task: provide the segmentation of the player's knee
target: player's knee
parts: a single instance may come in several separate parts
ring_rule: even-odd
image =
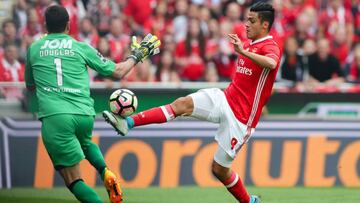
[[[222,171],[217,165],[213,163],[212,166],[212,174],[219,179],[221,177]]]
[[[177,99],[172,103],[171,102],[171,107],[172,107],[176,115],[179,116],[181,115],[188,116],[192,114],[193,108],[194,107],[192,99],[190,96],[185,96],[187,97],[181,97]]]
[[[81,179],[81,175],[79,169],[79,164],[77,164],[71,167],[67,167],[57,166],[57,169],[60,174],[62,177],[67,187],[68,186],[71,184],[75,181],[79,179]]]
[[[230,169],[221,166],[215,162],[213,162],[212,167],[212,174],[221,181],[222,181],[226,180],[227,174],[229,170]]]

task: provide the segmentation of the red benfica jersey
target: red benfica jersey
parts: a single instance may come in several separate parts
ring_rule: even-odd
[[[272,36],[266,36],[266,37],[250,42],[244,43],[244,49],[257,54],[269,57],[275,60],[277,64],[276,68],[274,70],[263,68],[248,58],[242,55],[239,55],[236,67],[236,73],[231,83],[224,91],[228,102],[237,119],[244,124],[253,128],[255,128],[261,115],[262,108],[266,103],[271,93],[274,81],[279,67],[281,56],[280,46],[273,40]]]

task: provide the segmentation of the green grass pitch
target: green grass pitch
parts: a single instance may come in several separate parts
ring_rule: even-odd
[[[141,189],[124,189],[125,199],[124,203],[236,203],[237,201],[227,192],[225,188],[219,187],[211,188],[189,187],[181,187],[168,189],[153,187],[149,188]],[[270,188],[248,187],[249,192],[252,194],[257,194],[261,196],[262,203],[356,203],[360,202],[360,188],[344,188],[340,187],[330,188],[304,188],[300,187],[292,188]],[[4,189],[0,189],[0,203],[73,203],[77,202],[69,191],[64,187],[57,187],[59,188],[47,189],[17,188],[8,190]],[[99,187],[95,189],[107,203],[108,202],[105,190],[104,188]]]

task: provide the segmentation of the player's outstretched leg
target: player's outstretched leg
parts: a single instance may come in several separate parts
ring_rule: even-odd
[[[125,136],[128,132],[129,128],[127,120],[108,111],[103,111],[103,113],[102,114],[106,122],[110,124],[117,132],[119,134],[123,136]]]
[[[157,107],[141,112],[130,117],[125,118],[125,119],[112,113],[108,111],[103,111],[103,116],[105,119],[105,121],[112,125],[117,132],[123,136],[127,134],[129,130],[130,129],[137,126],[145,125],[155,123],[162,123],[167,122],[174,119],[176,116],[172,106],[170,104],[158,107]],[[177,99],[175,102],[178,101]]]
[[[104,184],[106,188],[109,195],[110,201],[113,203],[121,203],[123,200],[123,194],[121,188],[120,182],[114,173],[107,168],[105,168],[104,175]]]
[[[249,203],[260,203],[260,198],[259,197],[255,195],[251,195],[250,198],[250,199]]]

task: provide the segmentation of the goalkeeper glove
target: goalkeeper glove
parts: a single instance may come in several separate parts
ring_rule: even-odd
[[[157,37],[157,36],[150,34],[149,34],[141,41],[140,45],[138,42],[137,44],[136,37],[134,36],[132,37],[131,50],[131,55],[127,58],[133,58],[136,62],[137,63],[146,59],[147,57],[160,53],[160,51],[159,47],[161,44],[160,40]]]

